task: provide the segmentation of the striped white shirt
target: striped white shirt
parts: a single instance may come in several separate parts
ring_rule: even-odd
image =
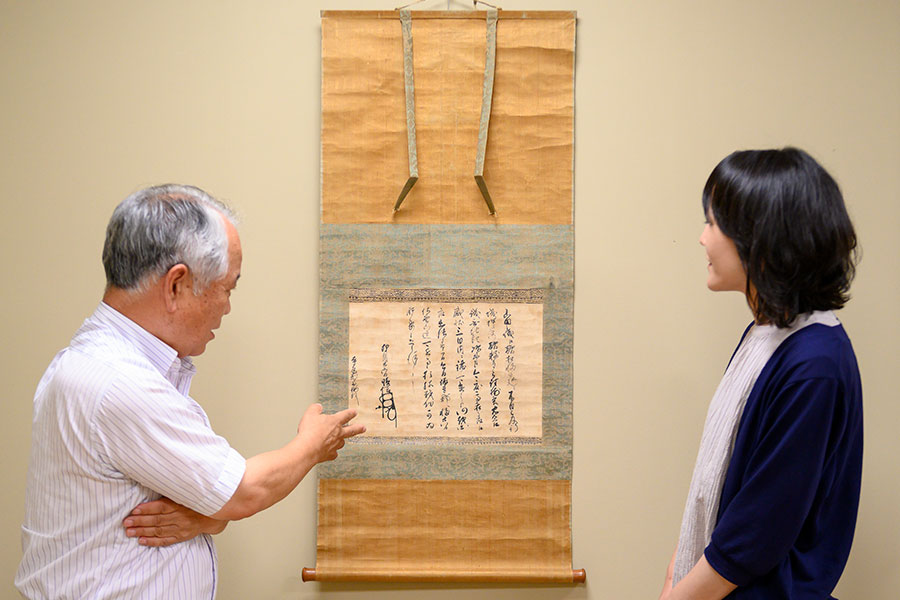
[[[218,511],[232,496],[244,474],[245,461],[222,437],[215,434],[203,409],[187,395],[195,369],[189,358],[179,359],[176,351],[103,302],[83,324],[68,347],[55,356],[35,392],[31,448],[22,539],[24,555],[15,578],[16,587],[28,598],[140,598],[195,599],[214,598],[217,578],[215,549],[211,536],[201,535],[191,540],[159,549],[140,546],[136,538],[127,538],[121,522],[137,504],[164,496],[208,516]]]

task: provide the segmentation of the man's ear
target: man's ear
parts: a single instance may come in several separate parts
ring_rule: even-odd
[[[163,278],[163,292],[167,313],[174,313],[177,309],[179,301],[185,293],[192,293],[192,280],[190,272],[186,265],[179,263],[169,269]]]

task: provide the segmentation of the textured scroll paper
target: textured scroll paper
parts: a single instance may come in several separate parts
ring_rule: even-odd
[[[399,12],[325,11],[322,16],[322,207],[320,231],[320,400],[329,412],[357,406],[370,433],[350,440],[338,460],[318,466],[319,502],[316,580],[572,582],[571,547],[573,253],[574,12],[500,12],[496,24],[496,53],[491,57],[486,45],[492,35],[485,12],[411,12],[406,44]],[[483,137],[483,176],[498,213],[492,218],[472,173],[476,165],[487,68],[495,60],[488,135]],[[408,98],[413,98],[417,180],[397,212],[392,210],[398,193],[412,173]],[[496,365],[491,365],[491,335],[496,336]],[[412,56],[413,70],[404,76],[404,58]],[[442,338],[446,376],[440,361]],[[433,363],[426,367],[426,345]]]
[[[349,297],[349,381],[348,406],[358,410],[358,421],[368,428],[362,439],[385,437],[437,442],[451,440],[474,442],[539,442],[541,437],[543,294],[538,290],[354,290]]]

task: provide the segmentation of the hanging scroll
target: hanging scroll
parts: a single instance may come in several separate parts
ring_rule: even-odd
[[[320,399],[329,411],[355,407],[368,432],[349,441],[339,460],[319,466],[317,564],[303,576],[323,581],[519,581],[572,582],[571,545],[573,252],[574,12],[491,12],[323,11],[322,16],[322,221],[320,227]]]

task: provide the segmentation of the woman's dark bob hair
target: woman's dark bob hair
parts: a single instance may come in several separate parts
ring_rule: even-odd
[[[747,294],[757,322],[786,327],[800,314],[816,310],[840,309],[849,299],[848,291],[855,272],[857,239],[839,188],[831,176],[807,153],[794,147],[780,150],[759,150],[735,152],[723,159],[710,174],[703,192],[702,203],[705,216],[711,214],[720,230],[733,241],[747,274]]]

